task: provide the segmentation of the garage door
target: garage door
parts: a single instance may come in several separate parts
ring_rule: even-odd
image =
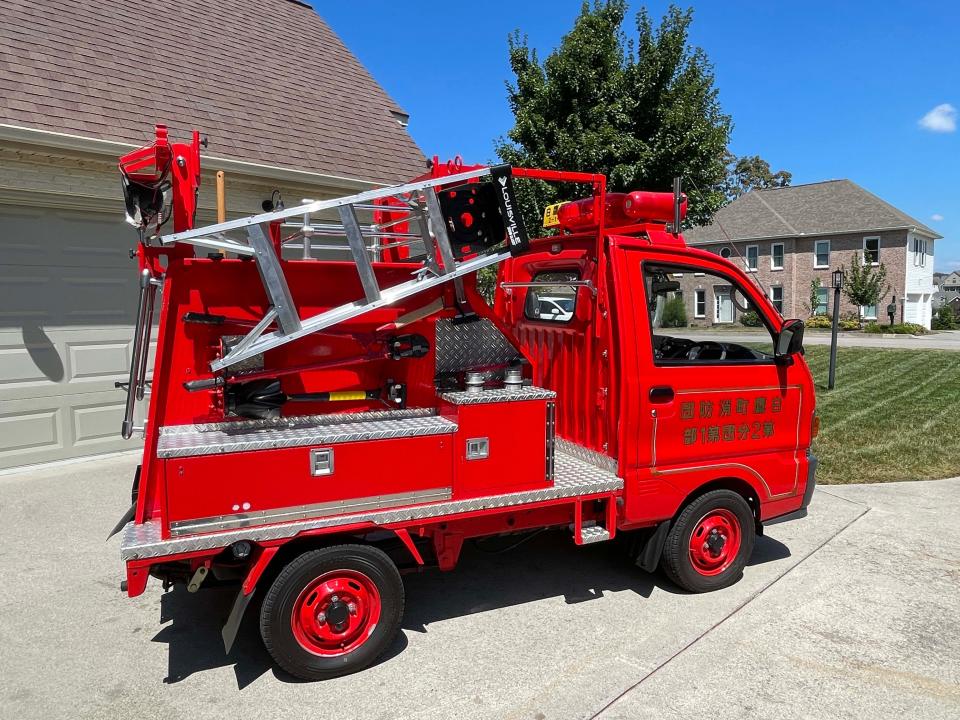
[[[24,209],[0,206],[0,469],[133,448],[136,443],[119,438],[125,392],[114,387],[114,381],[125,381],[130,362],[134,315],[138,292],[136,262],[129,259],[128,250],[135,245],[135,232],[116,215],[64,210]]]

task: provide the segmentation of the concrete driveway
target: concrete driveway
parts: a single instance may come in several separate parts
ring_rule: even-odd
[[[382,662],[360,674],[323,683],[301,683],[273,669],[251,622],[245,623],[235,656],[223,657],[218,630],[231,598],[225,593],[161,592],[153,579],[145,595],[129,601],[118,590],[121,572],[116,539],[106,544],[103,538],[123,510],[135,461],[122,457],[0,476],[0,718],[385,718],[687,718],[701,716],[745,718],[960,718],[960,557],[955,526],[960,513],[960,480],[826,488],[817,492],[808,519],[767,529],[741,582],[725,591],[699,596],[684,594],[663,578],[636,571],[604,544],[577,548],[562,532],[544,533],[512,552],[491,556],[469,548],[455,573],[407,576],[407,610],[403,633]]]

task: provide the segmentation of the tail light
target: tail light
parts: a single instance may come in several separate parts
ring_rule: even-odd
[[[818,435],[820,430],[820,419],[818,415],[814,414],[811,424],[811,439],[815,439]]]

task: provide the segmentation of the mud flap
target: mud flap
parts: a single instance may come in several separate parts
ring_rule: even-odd
[[[136,510],[136,500],[134,502],[121,518],[107,537],[106,540],[110,539],[124,528],[126,524],[134,519]]]
[[[224,643],[225,653],[229,654],[231,651],[237,636],[244,614],[256,591],[255,589],[248,594],[241,588],[238,592],[227,620],[222,629],[221,633]]]
[[[643,550],[639,553],[636,561],[636,565],[646,572],[653,572],[657,568],[670,527],[670,521],[668,520],[660,523],[645,544]]]
[[[224,642],[225,652],[229,654],[233,646],[245,612],[256,590],[256,585],[270,561],[279,550],[279,545],[274,547],[262,548],[256,550],[250,569],[239,590],[227,620],[222,629],[221,634]]]

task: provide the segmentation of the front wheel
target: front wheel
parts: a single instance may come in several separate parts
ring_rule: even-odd
[[[277,663],[286,671],[302,679],[313,680],[330,678],[355,672],[371,664],[388,646],[399,630],[404,602],[403,585],[397,568],[385,553],[376,548],[363,545],[342,545],[307,552],[295,559],[282,570],[266,594],[261,611],[260,624],[264,644]]]
[[[755,539],[754,515],[749,505],[741,495],[729,490],[714,490],[694,499],[678,516],[666,539],[660,564],[676,584],[691,592],[707,592],[731,585],[739,579],[752,552]]]

